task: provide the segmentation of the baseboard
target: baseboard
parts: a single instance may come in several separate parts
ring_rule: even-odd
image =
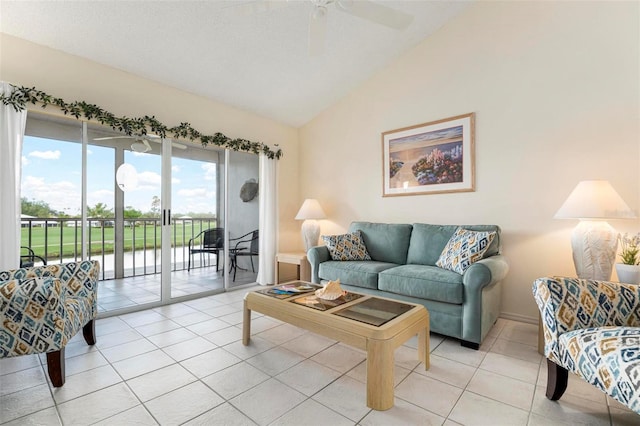
[[[538,325],[538,317],[531,317],[519,314],[513,313],[502,312],[499,317],[502,318],[510,320]]]

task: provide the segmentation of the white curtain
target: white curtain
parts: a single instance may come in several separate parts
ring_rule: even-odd
[[[20,255],[21,198],[20,194],[22,146],[27,114],[26,110],[18,112],[11,106],[5,105],[0,102],[0,231],[0,270],[13,269],[19,267]],[[0,82],[0,94],[9,95],[12,91],[10,84],[5,82]]]
[[[275,283],[275,259],[277,248],[278,222],[277,171],[277,160],[273,159],[269,159],[266,155],[260,154],[259,205],[259,228],[260,232],[259,247],[259,266],[257,279],[257,283],[261,285],[269,285]]]

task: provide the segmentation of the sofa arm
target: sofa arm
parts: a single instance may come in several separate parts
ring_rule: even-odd
[[[64,307],[66,294],[59,279],[52,277],[33,277],[24,279],[16,279],[0,282],[0,315],[3,319],[3,330],[0,342],[0,358],[28,354],[48,352],[60,349],[64,343],[65,312]]]
[[[316,246],[309,249],[307,253],[307,257],[309,262],[311,266],[311,282],[318,284],[320,283],[319,272],[319,267],[320,263],[327,261],[331,259],[328,248],[325,246]]]
[[[508,273],[509,267],[505,257],[501,255],[495,255],[476,262],[467,269],[463,275],[463,283],[464,293],[462,327],[462,340],[473,343],[480,344],[493,325],[500,314],[501,296],[501,282]]]
[[[564,277],[543,277],[535,280],[533,286],[533,294],[541,314],[543,326],[545,343],[545,355],[553,361],[561,362],[558,347],[558,339],[560,335],[568,331],[593,327],[612,326],[629,326],[636,327],[640,326],[640,287],[629,284]]]
[[[471,291],[476,293],[481,291],[483,287],[491,285],[504,279],[509,271],[509,267],[503,255],[496,255],[481,260],[473,264],[467,269],[463,275],[463,283],[465,287],[465,292]]]

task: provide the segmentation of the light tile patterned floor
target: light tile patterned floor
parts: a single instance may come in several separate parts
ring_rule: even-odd
[[[144,275],[119,279],[108,279],[100,282],[99,312],[106,312],[160,301],[161,275],[158,273],[150,275]],[[190,270],[179,270],[171,272],[171,297],[179,297],[217,290],[221,291],[224,287],[224,279],[222,271],[216,271],[214,265],[209,267],[198,267]],[[231,279],[229,283],[231,288],[248,284],[255,283],[257,274],[253,272],[249,266],[243,264],[236,274],[235,280]]]
[[[66,425],[180,424],[197,425],[443,425],[639,425],[640,417],[573,375],[566,393],[558,403],[545,399],[546,364],[537,351],[537,326],[500,319],[478,352],[461,347],[458,341],[431,334],[431,368],[427,372],[417,361],[415,337],[396,351],[395,386],[395,408],[382,412],[370,410],[365,403],[365,353],[359,350],[254,313],[251,346],[240,344],[242,299],[246,289],[130,314],[97,320],[98,343],[91,348],[77,335],[67,347],[67,380],[64,388],[52,388],[46,375],[46,357],[35,355],[0,360],[0,423],[11,425],[37,424]]]

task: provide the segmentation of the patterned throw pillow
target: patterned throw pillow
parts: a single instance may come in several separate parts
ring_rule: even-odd
[[[321,236],[329,250],[332,260],[347,261],[354,261],[371,260],[371,258],[362,239],[361,231],[357,231],[342,235]]]
[[[456,231],[443,250],[436,264],[437,266],[462,274],[474,263],[482,259],[485,252],[486,252],[496,235],[496,232],[481,232],[468,230],[458,227]]]

